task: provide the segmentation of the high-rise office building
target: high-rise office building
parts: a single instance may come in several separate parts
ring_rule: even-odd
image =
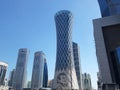
[[[13,69],[10,73],[8,84],[9,87],[13,87],[14,79],[15,69]]]
[[[45,89],[48,85],[48,71],[46,59],[44,59],[44,65],[43,78],[43,87],[45,87]]]
[[[113,15],[120,14],[120,0],[98,0],[100,7],[102,17],[110,16]]]
[[[27,88],[31,88],[31,81],[28,81],[27,86]]]
[[[116,75],[120,75],[118,74],[116,74],[116,70],[114,66],[115,66],[114,63],[115,65],[115,60],[113,58],[113,54],[114,56],[113,51],[117,50],[115,49],[119,47],[120,47],[120,43],[119,45],[120,39],[120,15],[113,15],[115,16],[111,16],[103,18],[97,19],[93,21],[94,25],[94,33],[96,48],[96,53],[99,66],[99,72],[101,76],[101,82],[105,84],[105,83],[109,84],[113,83],[117,83],[118,84],[116,80]],[[116,68],[118,68],[117,66]]]
[[[98,59],[99,72],[101,76],[100,75],[101,79],[102,86],[104,83],[104,87],[105,85],[110,86],[112,86],[110,85],[114,86],[114,84],[118,84],[120,88],[120,83],[117,82],[120,82],[119,75],[120,75],[119,73],[118,64],[120,63],[116,62],[120,59],[116,59],[120,56],[119,55],[114,53],[117,52],[118,54],[119,50],[118,47],[120,47],[120,42],[119,44],[120,40],[120,0],[101,0],[101,1],[99,0],[99,2],[101,9],[101,14],[103,14],[104,14],[103,9],[101,8],[103,8],[105,4],[102,4],[102,2],[106,2],[106,4],[108,8],[107,10],[109,10],[109,14],[104,17],[104,15],[103,16],[103,18],[101,18],[93,20],[94,28],[94,33],[96,49],[97,61]]]
[[[79,88],[78,85],[75,69],[74,64],[73,57],[72,40],[72,28],[73,16],[71,12],[66,10],[63,10],[56,13],[55,18],[56,27],[57,37],[57,47],[56,62],[55,71],[54,80],[53,89],[58,89],[62,90],[67,89],[77,89]]]
[[[79,87],[80,90],[82,90],[82,74],[81,65],[80,56],[79,47],[77,43],[73,42],[73,50],[74,62],[76,73]]]
[[[83,74],[82,75],[82,81],[83,83],[82,82],[83,88],[83,90],[92,90],[92,87],[90,74],[85,73]]]
[[[26,87],[27,71],[27,64],[28,60],[29,50],[25,48],[20,48],[22,49],[19,49],[17,61],[16,66],[14,79],[13,88],[15,90],[21,90]]]
[[[32,90],[38,90],[38,89],[43,87],[43,79],[44,65],[44,61],[46,60],[46,56],[45,55],[42,51],[37,51],[39,52],[35,52],[34,59],[33,69],[32,73],[32,77],[31,86]]]
[[[8,64],[4,62],[1,62],[0,60],[0,85],[4,85],[5,77],[8,66]]]

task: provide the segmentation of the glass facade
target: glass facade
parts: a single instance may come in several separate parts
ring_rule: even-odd
[[[56,70],[60,70],[67,69],[69,66],[70,68],[70,62],[71,60],[73,64],[73,57],[72,52],[73,54],[72,49],[72,35],[71,37],[72,31],[72,22],[73,18],[72,14],[68,11],[62,10],[64,11],[59,12],[55,15],[55,19],[57,31],[57,57],[56,66]]]
[[[113,71],[114,75],[114,79],[113,77],[114,84],[115,83],[119,84],[120,87],[120,47],[119,47],[117,48],[112,52],[111,53],[112,65],[113,69],[114,73]]]
[[[44,62],[44,66],[43,79],[43,87],[47,87],[48,85],[48,72],[47,63],[45,59]]]
[[[28,81],[27,86],[27,88],[31,88],[31,81]]]
[[[31,87],[33,90],[36,89],[44,87],[43,86],[43,78],[44,64],[44,60],[46,59],[45,54],[41,51],[37,51],[39,52],[35,52],[34,57],[34,61],[32,74]]]
[[[79,47],[77,43],[73,42],[73,50],[74,62],[76,73],[77,79],[78,81],[79,89],[82,90],[82,76],[81,63],[80,58]]]
[[[120,0],[108,0],[111,12],[111,14],[115,15],[116,14],[120,14]]]
[[[108,4],[106,0],[98,0],[99,4],[102,17],[109,16],[110,16],[110,13]]]
[[[26,87],[27,81],[26,83],[27,77],[27,64],[28,60],[29,50],[25,48],[21,48],[23,49],[19,49],[17,62],[16,66],[14,79],[13,88],[15,90],[21,90]]]
[[[55,71],[54,82],[53,89],[63,90],[72,89],[76,89],[80,88],[78,86],[76,74],[74,64],[73,57],[72,40],[72,30],[73,16],[71,12],[67,10],[63,10],[56,13],[55,18],[56,27],[57,37],[57,45],[56,62]]]
[[[98,0],[98,1],[100,8],[102,17],[104,17],[114,15],[120,14],[120,0]]]
[[[10,73],[10,75],[8,85],[9,87],[13,87],[14,76],[15,70],[14,68]]]

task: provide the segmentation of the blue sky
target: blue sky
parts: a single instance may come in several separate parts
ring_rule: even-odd
[[[54,17],[55,13],[61,10],[68,10],[72,12],[74,16],[73,31],[73,41],[79,44],[80,48],[80,52],[82,71],[83,73],[86,72],[91,74],[92,81],[92,85],[95,89],[97,87],[96,84],[97,76],[96,72],[98,72],[98,68],[95,50],[95,46],[93,32],[93,27],[92,20],[101,17],[99,7],[97,1],[98,0],[0,0],[0,60],[3,61],[7,62],[9,65],[7,73],[7,78],[9,75],[9,71],[11,71],[15,67],[19,48],[28,48],[30,51],[28,63],[28,80],[31,80],[32,71],[34,55],[34,52],[39,51],[43,51],[46,55],[48,65],[49,75],[49,79],[52,79],[54,76],[55,65],[56,57],[56,31]]]

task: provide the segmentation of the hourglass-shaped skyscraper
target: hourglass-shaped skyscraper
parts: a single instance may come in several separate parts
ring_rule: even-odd
[[[55,18],[56,27],[57,37],[57,47],[56,64],[55,71],[54,82],[53,89],[59,89],[57,90],[66,89],[78,89],[78,85],[76,76],[74,64],[73,60],[73,56],[72,41],[72,26],[73,16],[71,12],[66,10],[63,10],[56,13]]]

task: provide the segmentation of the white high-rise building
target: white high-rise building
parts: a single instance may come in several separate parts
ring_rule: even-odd
[[[32,77],[31,86],[32,90],[40,90],[38,89],[42,88],[43,84],[43,77],[44,65],[44,61],[46,58],[45,54],[41,51],[37,51],[39,52],[35,52],[34,57],[34,62],[33,66]]]
[[[23,49],[19,49],[17,62],[15,71],[14,80],[13,86],[13,90],[24,90],[22,89],[26,87],[26,84],[27,80],[26,82],[27,78],[27,64],[28,60],[29,50],[25,48],[21,48]]]

